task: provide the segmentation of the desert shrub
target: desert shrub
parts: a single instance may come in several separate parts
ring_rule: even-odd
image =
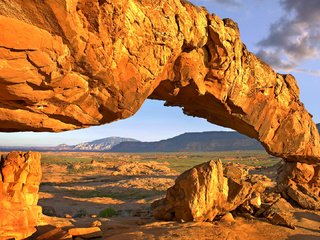
[[[67,167],[68,173],[73,174],[83,173],[87,171],[91,171],[96,169],[94,168],[96,167],[85,164],[77,163],[73,163],[75,164],[69,164]]]
[[[116,210],[112,208],[107,208],[103,210],[99,213],[99,217],[103,217],[104,218],[116,216],[118,214]]]
[[[44,215],[51,216],[56,216],[56,212],[54,207],[50,206],[42,206],[42,212]]]
[[[79,218],[84,217],[88,215],[86,209],[81,209],[75,213],[73,217],[75,218]]]

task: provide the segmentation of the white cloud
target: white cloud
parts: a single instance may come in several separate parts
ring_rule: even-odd
[[[320,0],[310,0],[306,1],[298,0],[280,0],[282,8],[288,13],[286,15],[271,25],[269,35],[258,43],[259,50],[257,54],[268,63],[279,69],[301,71],[297,68],[303,61],[311,59],[318,59],[320,56]]]

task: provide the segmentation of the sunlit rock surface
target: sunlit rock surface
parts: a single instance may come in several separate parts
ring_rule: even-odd
[[[249,52],[241,41],[237,24],[229,19],[221,19],[201,8],[182,0],[127,0],[29,1],[12,0],[0,2],[0,86],[1,90],[0,103],[0,131],[62,131],[107,123],[133,115],[147,98],[166,100],[166,104],[172,106],[180,106],[186,114],[204,118],[213,123],[231,128],[261,141],[268,152],[289,161],[294,161],[319,163],[320,156],[319,137],[315,124],[299,99],[299,89],[295,80],[291,75],[279,75],[253,54]]]
[[[251,199],[253,193],[264,190],[259,183],[253,183],[248,179],[235,178],[232,176],[228,175],[228,171],[224,176],[224,170],[221,161],[212,161],[198,165],[188,170],[179,176],[175,181],[175,185],[168,189],[165,198],[155,202],[152,205],[154,218],[165,220],[200,221],[213,221],[217,215],[223,215],[230,211],[234,210],[246,201]]]
[[[285,198],[291,199],[303,208],[313,210],[320,210],[320,165],[312,165],[301,163],[287,162],[280,167],[278,171],[278,189],[282,194]]]
[[[42,210],[40,206],[37,206],[38,198],[38,192],[42,174],[40,160],[41,157],[39,153],[31,152],[24,153],[22,152],[12,152],[7,155],[1,157],[0,168],[0,239],[23,239],[29,236],[36,231],[35,226],[37,226],[39,218],[41,215]]]

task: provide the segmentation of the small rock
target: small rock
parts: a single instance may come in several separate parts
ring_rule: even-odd
[[[86,238],[88,238],[101,237],[102,235],[101,229],[98,227],[91,227],[87,228],[72,228],[68,230],[68,234],[74,236],[82,236]]]
[[[266,210],[270,208],[272,204],[261,204],[260,210],[259,208],[258,211],[253,215],[256,217],[260,217]]]
[[[65,218],[69,218],[69,219],[73,217],[69,214],[65,214],[64,216]]]
[[[220,221],[228,223],[232,223],[236,221],[235,220],[232,214],[230,213],[226,213],[221,219]]]
[[[97,214],[91,214],[90,217],[93,218],[97,218],[98,217]]]
[[[254,213],[254,209],[253,208],[249,203],[249,201],[246,201],[237,208],[236,211],[242,213],[252,214]]]
[[[52,240],[61,239],[65,239],[68,237],[66,232],[60,228],[48,225],[46,226],[42,226],[41,230],[38,230],[35,234],[31,236],[31,239],[42,240]]]
[[[262,196],[262,200],[264,203],[268,203],[272,204],[279,200],[281,197],[282,196],[278,193],[271,192],[269,193],[264,193]]]
[[[98,220],[96,220],[91,223],[91,227],[99,227],[103,224]]]
[[[261,203],[261,198],[260,193],[254,193],[251,199],[250,200],[250,206],[251,204],[254,208],[259,209],[261,207],[262,201]]]
[[[92,160],[91,163],[92,165],[96,165],[97,163],[97,161],[96,160]]]

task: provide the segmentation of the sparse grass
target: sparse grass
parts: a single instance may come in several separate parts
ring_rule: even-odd
[[[224,163],[231,162],[244,164],[252,166],[271,166],[278,163],[280,159],[272,156],[263,151],[231,151],[229,152],[210,152],[200,153],[197,152],[191,153],[142,153],[142,158],[138,161],[145,162],[152,160],[159,162],[168,162],[170,168],[180,173],[197,165],[211,160],[216,160],[220,159]],[[155,157],[158,156],[158,158]]]
[[[267,154],[265,151],[259,150],[261,151],[239,151],[217,152],[190,152],[186,153],[182,152],[176,153],[109,153],[75,152],[42,153],[42,163],[47,164],[70,165],[76,163],[80,163],[89,164],[93,159],[97,161],[107,161],[111,162],[122,161],[136,161],[143,162],[154,161],[162,163],[167,162],[170,168],[180,173],[194,166],[210,160],[216,160],[221,159],[222,163],[231,162],[240,163],[253,166],[270,166],[278,163],[280,159]],[[81,169],[81,173],[92,170],[90,167]],[[71,173],[78,173],[77,170]]]
[[[165,194],[166,191],[153,190],[151,191],[144,191],[140,189],[127,189],[127,190],[116,192],[105,192],[97,190],[83,191],[72,191],[72,194],[78,197],[83,198],[92,198],[96,197],[105,198],[109,198],[116,199],[124,201],[131,200],[137,200],[156,196]]]
[[[107,208],[103,210],[102,210],[99,214],[98,216],[104,218],[108,218],[118,215],[118,213],[115,209],[111,208]]]
[[[75,218],[79,218],[84,217],[88,215],[86,209],[81,209],[75,213],[73,217]]]
[[[63,165],[77,163],[91,163],[89,162],[93,159],[90,157],[78,157],[75,155],[81,155],[81,153],[74,153],[75,156],[68,156],[57,153],[57,155],[49,155],[45,153],[42,154],[42,160],[41,158],[42,163],[51,164]]]
[[[79,167],[81,168],[74,168],[72,164],[70,165],[69,165],[67,169],[69,174],[73,174],[86,173],[84,172],[95,170],[95,167],[91,166],[92,165],[83,164]]]

